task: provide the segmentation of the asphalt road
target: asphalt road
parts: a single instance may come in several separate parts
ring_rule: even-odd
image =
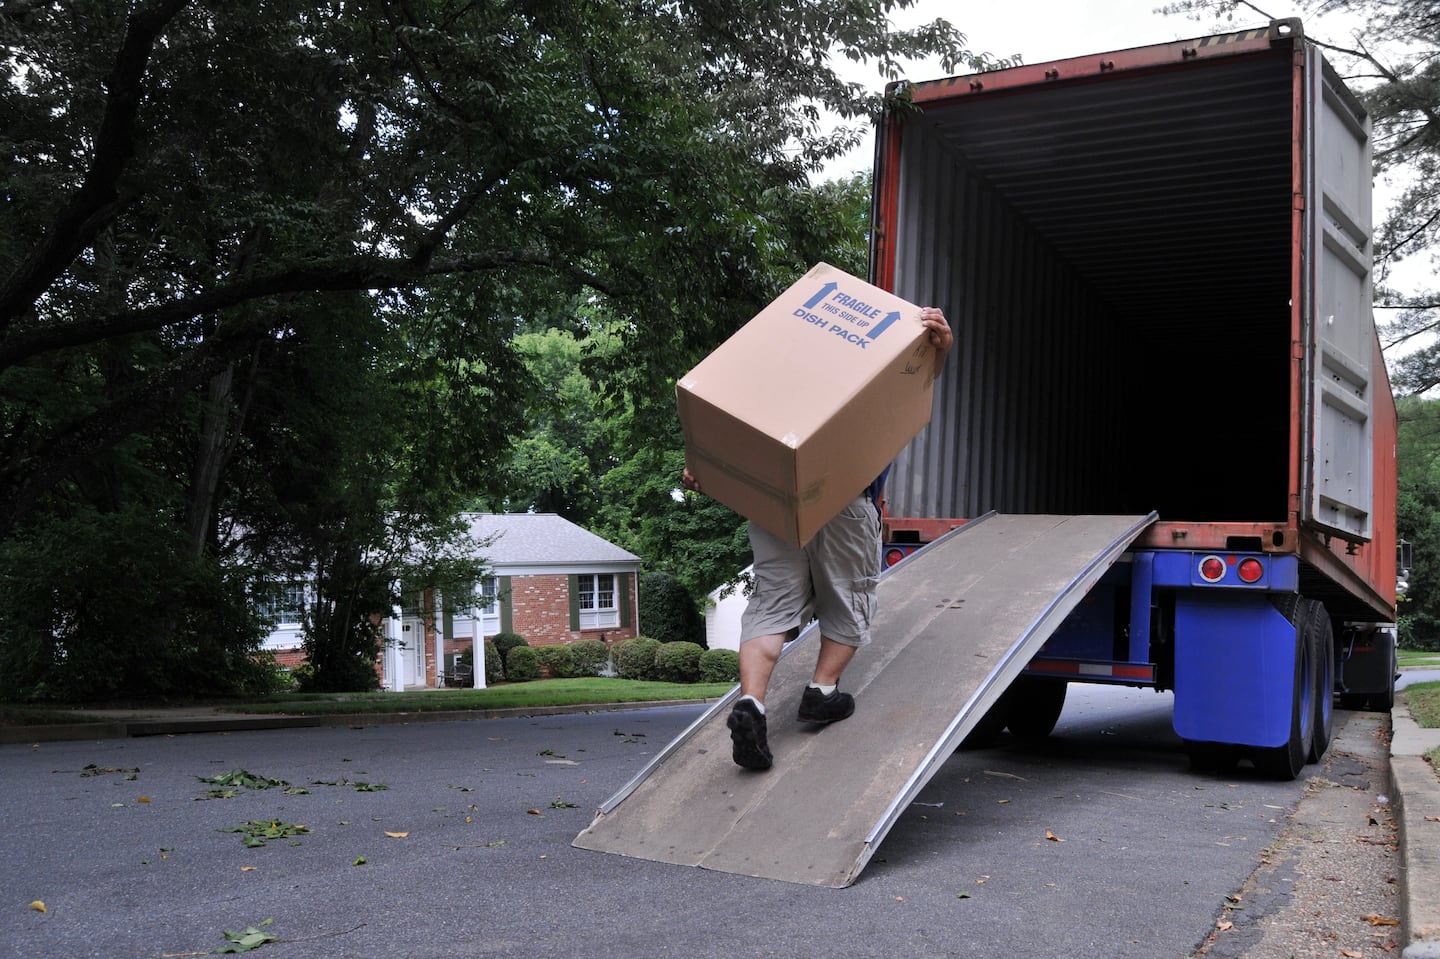
[[[221,931],[258,927],[282,940],[260,946],[266,959],[513,957],[726,957],[996,957],[1185,957],[1209,935],[1228,895],[1241,888],[1301,795],[1303,784],[1265,781],[1242,769],[1220,779],[1193,774],[1169,725],[1169,695],[1078,685],[1050,743],[1032,750],[1013,745],[954,755],[899,821],[855,886],[834,891],[585,852],[569,845],[597,808],[700,712],[692,706],[536,718],[265,731],[0,747],[0,957],[147,959],[205,954],[226,943]],[[200,781],[237,770],[284,781],[306,792],[240,788],[226,798],[204,798],[220,786]],[[262,820],[309,830],[248,848],[235,827]],[[825,816],[825,796],[815,796],[815,815]]]
[[[1408,669],[1402,672],[1396,682],[1396,690],[1402,690],[1408,686],[1419,683],[1440,681],[1440,669],[1427,669]]]

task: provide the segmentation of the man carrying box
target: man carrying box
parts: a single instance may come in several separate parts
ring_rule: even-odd
[[[800,703],[798,718],[803,722],[822,725],[846,719],[854,712],[854,696],[837,690],[839,680],[858,648],[870,642],[869,626],[874,616],[882,547],[879,501],[884,473],[802,546],[796,546],[752,521],[748,528],[754,563],[755,587],[742,619],[739,656],[741,696],[728,719],[734,763],[755,770],[769,769],[774,761],[768,743],[764,699],[769,681],[784,644],[807,620],[812,609],[822,635],[815,670]],[[920,318],[938,355],[936,371],[952,343],[952,331],[940,308],[923,308]],[[687,467],[681,481],[687,489],[701,491],[698,483]]]

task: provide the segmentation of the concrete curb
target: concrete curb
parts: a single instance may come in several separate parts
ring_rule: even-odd
[[[1426,751],[1440,745],[1440,730],[1418,727],[1406,706],[1397,703],[1391,711],[1392,730],[1390,766],[1392,807],[1397,822],[1401,849],[1400,892],[1402,941],[1406,943],[1401,959],[1440,959],[1440,774],[1423,758]]]

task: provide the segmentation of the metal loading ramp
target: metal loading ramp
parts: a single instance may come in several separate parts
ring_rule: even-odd
[[[739,688],[700,717],[601,809],[574,841],[576,847],[663,862],[819,886],[843,887],[853,883],[898,817],[1095,582],[1156,516],[1003,515],[990,513],[957,529],[888,570],[879,583],[879,615],[872,627],[873,642],[855,655],[841,684],[857,698],[853,717],[826,727],[808,727],[795,719],[801,693],[810,678],[820,638],[813,628],[786,647],[772,677],[766,701],[773,769],[757,773],[733,765],[726,719]]]

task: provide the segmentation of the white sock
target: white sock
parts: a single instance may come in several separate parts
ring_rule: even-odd
[[[837,688],[839,684],[823,685],[817,683],[812,680],[808,685],[810,688],[814,688],[820,691],[824,695],[828,696],[833,693]]]
[[[765,715],[765,708],[764,704],[753,696],[748,694],[741,696],[740,701],[748,700],[754,704],[762,716]]]

